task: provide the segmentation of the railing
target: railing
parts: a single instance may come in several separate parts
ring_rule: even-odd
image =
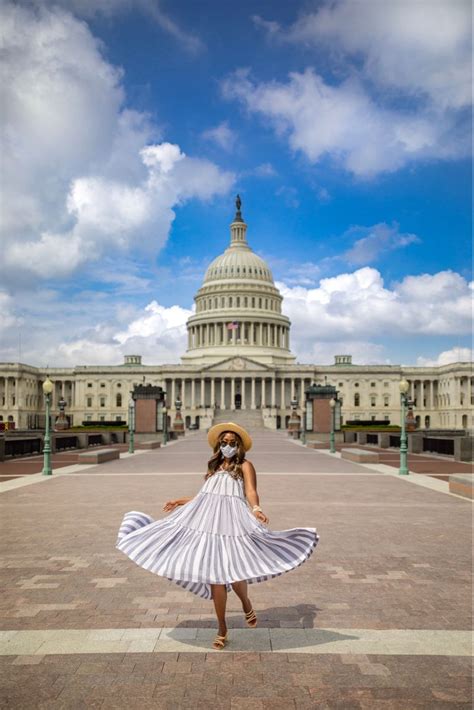
[[[62,436],[56,438],[55,445],[56,451],[62,451],[68,449],[73,449],[77,448],[77,436]]]
[[[98,446],[102,445],[102,435],[100,434],[90,434],[88,437],[88,446]]]
[[[5,440],[5,457],[14,457],[19,456],[39,454],[42,449],[42,438],[25,438],[21,439]]]
[[[450,456],[454,455],[454,439],[428,438],[423,437],[423,451],[437,453]]]

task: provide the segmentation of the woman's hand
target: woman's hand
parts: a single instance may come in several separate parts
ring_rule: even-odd
[[[172,501],[167,501],[163,507],[164,512],[169,512],[180,505],[181,504],[179,500],[170,500]]]
[[[254,514],[257,519],[261,522],[266,524],[269,522],[269,518],[261,511],[256,511]]]

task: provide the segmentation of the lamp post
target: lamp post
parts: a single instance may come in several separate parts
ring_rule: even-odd
[[[401,425],[400,448],[400,460],[399,475],[409,475],[409,471],[407,465],[407,445],[406,422],[405,423],[406,415],[406,407],[408,404],[408,396],[409,384],[406,379],[402,379],[399,383],[399,387],[401,402]]]
[[[335,414],[336,400],[332,397],[329,403],[331,415],[331,420],[330,443],[330,453],[336,453],[335,444]]]
[[[166,406],[162,408],[163,422],[163,443],[165,446],[168,442],[167,420],[167,410]]]
[[[45,398],[45,407],[46,413],[43,458],[44,458],[42,474],[45,475],[52,475],[51,458],[51,449],[50,426],[50,415],[51,395],[54,386],[48,376],[42,386],[42,387]]]
[[[132,455],[135,451],[134,440],[135,420],[134,422],[135,408],[135,401],[132,396],[129,401],[128,419],[129,421],[129,446],[128,453]]]

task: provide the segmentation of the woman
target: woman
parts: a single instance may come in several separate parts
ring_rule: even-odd
[[[213,600],[219,627],[212,647],[219,650],[227,644],[227,629],[225,615],[227,593],[233,589],[241,601],[247,625],[253,628],[257,625],[257,618],[247,594],[247,585],[278,576],[303,564],[311,555],[319,540],[316,528],[296,528],[280,531],[270,531],[265,526],[269,519],[259,506],[255,468],[245,455],[252,445],[251,437],[245,429],[230,421],[212,426],[208,432],[208,442],[213,450],[203,485],[195,497],[167,501],[162,509],[171,514],[158,522],[146,514],[133,510],[124,516],[116,546],[140,566],[171,581],[203,598]]]

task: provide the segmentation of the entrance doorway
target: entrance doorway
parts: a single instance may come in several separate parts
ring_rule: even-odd
[[[236,410],[241,408],[242,397],[240,393],[236,393],[238,394],[235,394],[235,402],[234,402]]]

